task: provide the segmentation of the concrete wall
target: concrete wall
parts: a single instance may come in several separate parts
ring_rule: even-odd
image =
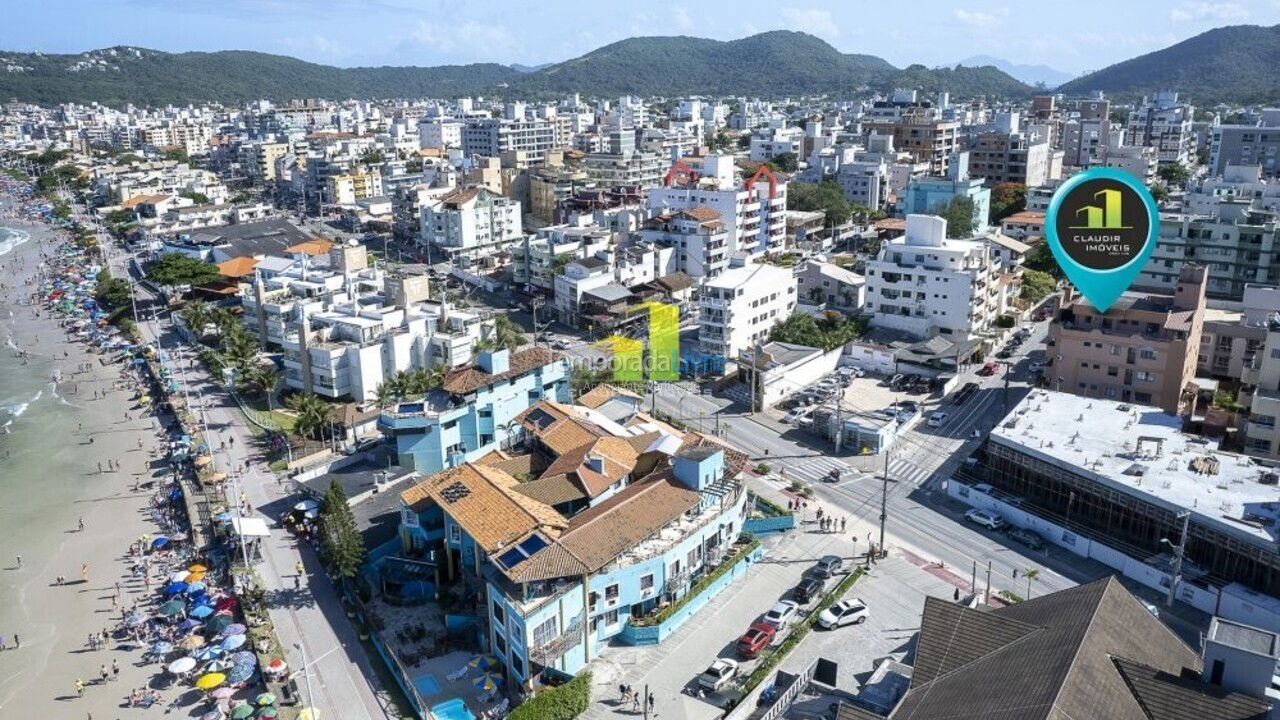
[[[798,391],[815,382],[823,376],[834,371],[840,361],[842,350],[839,348],[808,358],[798,363],[766,371],[761,375],[762,389],[761,408],[767,408],[776,405],[790,394]]]

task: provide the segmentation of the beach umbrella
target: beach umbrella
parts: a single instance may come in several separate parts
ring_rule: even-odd
[[[254,675],[255,667],[248,665],[235,665],[226,675],[226,682],[229,684],[238,684],[246,681]]]
[[[198,468],[203,467],[211,462],[211,458],[208,456],[198,456],[192,463]]]
[[[152,646],[151,651],[154,655],[163,655],[172,651],[174,647],[172,643],[165,641],[159,641]]]
[[[184,582],[176,581],[168,584],[163,590],[164,594],[171,595],[182,593],[187,590],[188,585]]]
[[[206,661],[214,659],[221,655],[226,650],[218,645],[211,645],[202,648],[193,654],[194,659],[201,661]]]
[[[187,567],[187,570],[194,573],[199,572],[207,572],[208,568],[206,566],[199,564],[194,564]]]
[[[214,613],[214,609],[207,605],[200,605],[193,609],[190,614],[195,618],[203,619],[208,617]]]
[[[218,598],[215,603],[215,606],[218,611],[230,611],[238,607],[238,599],[229,595],[223,595]]]
[[[246,665],[251,667],[256,665],[257,661],[256,655],[249,651],[239,651],[230,656],[230,659],[237,665]]]
[[[242,624],[238,623],[234,623],[221,630],[220,635],[224,638],[239,634],[244,634],[247,632],[247,628]]]
[[[275,658],[268,662],[266,668],[267,671],[273,673],[281,673],[287,670],[287,664],[283,659]]]
[[[171,577],[171,581],[176,583],[180,583],[186,581],[191,574],[190,571],[182,570],[177,572]]]
[[[151,548],[154,550],[159,550],[168,546],[170,542],[168,537],[161,536],[154,539],[151,544]]]
[[[164,604],[159,610],[159,614],[164,617],[171,617],[182,613],[185,608],[185,604],[180,600],[173,600]]]
[[[228,699],[234,696],[235,692],[234,688],[225,687],[225,686],[217,689],[210,693],[210,697],[217,699]]]
[[[197,664],[195,659],[190,657],[184,657],[176,660],[169,664],[167,668],[169,672],[175,675],[181,675],[194,669]]]
[[[221,647],[225,650],[234,650],[244,645],[247,639],[247,636],[243,634],[237,634],[226,637],[222,642]]]
[[[501,676],[486,672],[480,676],[472,679],[472,684],[477,688],[485,692],[491,691],[497,688],[497,683],[501,680]]]
[[[296,720],[319,720],[320,716],[320,712],[317,708],[307,707],[300,710]]]
[[[191,618],[185,618],[178,626],[179,630],[188,631],[202,624],[198,620]]]
[[[231,616],[218,614],[210,618],[205,622],[205,627],[212,632],[219,632],[233,623]]]
[[[184,532],[176,532],[171,535],[170,538],[172,541],[179,542],[184,541],[188,539],[188,534]],[[178,494],[180,497],[180,490]]]
[[[186,590],[187,594],[194,595],[207,591],[207,585],[199,580],[188,584]]]
[[[279,709],[272,705],[268,705],[260,708],[255,715],[255,717],[262,718],[275,718],[279,715]]]
[[[223,713],[217,709],[213,709],[200,716],[200,720],[223,720]]]
[[[474,655],[468,662],[468,666],[484,669],[486,670],[493,667],[497,667],[501,664],[498,659],[491,655],[482,655]]]
[[[226,658],[218,658],[207,662],[204,668],[206,672],[224,672],[234,667],[234,663]]]
[[[254,712],[254,707],[247,703],[243,703],[232,709],[229,717],[235,720],[242,720],[251,717]]]
[[[306,499],[294,505],[293,509],[302,512],[306,512],[319,510],[319,503],[311,499]]]
[[[193,633],[182,639],[178,644],[181,648],[190,650],[202,647],[205,643],[205,639]]]
[[[274,705],[277,700],[276,696],[273,693],[267,692],[257,696],[254,701],[258,706]]]
[[[196,688],[202,690],[211,690],[220,686],[227,681],[228,676],[221,673],[209,673],[200,677],[195,684]]]
[[[203,572],[193,572],[195,573],[190,573],[186,579],[187,583],[202,583],[207,573]]]
[[[131,626],[137,626],[146,622],[147,616],[141,613],[135,613],[128,615],[125,621],[126,625]]]

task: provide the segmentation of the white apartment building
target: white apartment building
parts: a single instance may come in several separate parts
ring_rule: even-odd
[[[556,146],[556,124],[546,119],[518,117],[509,118],[469,118],[461,129],[461,148],[466,156],[478,156],[497,157],[506,152],[524,151],[528,160],[533,163],[544,161],[547,152]]]
[[[1263,168],[1258,165],[1227,165],[1219,175],[1204,178],[1189,186],[1183,200],[1184,212],[1191,215],[1217,216],[1221,203],[1249,202],[1252,210],[1280,215],[1280,182],[1272,178],[1264,178]]]
[[[462,122],[451,118],[436,117],[422,120],[419,124],[419,142],[421,148],[458,148],[462,146]]]
[[[696,207],[691,209],[664,213],[646,221],[639,232],[640,238],[647,243],[672,248],[675,268],[695,278],[714,278],[729,267],[728,234],[726,227],[719,213],[709,208]]]
[[[533,235],[526,236],[521,243],[512,247],[512,282],[525,288],[528,293],[536,289],[553,290],[555,285],[555,277],[571,260],[594,256],[609,248],[614,238],[613,233],[606,229],[595,226],[554,225],[541,228]]]
[[[765,162],[771,160],[780,155],[791,153],[800,158],[802,151],[802,145],[805,135],[804,129],[800,127],[770,127],[757,132],[750,138],[750,159],[754,162]]]
[[[729,269],[704,283],[699,294],[699,343],[702,354],[722,357],[733,363],[744,351],[748,352],[767,341],[769,333],[774,325],[786,319],[795,309],[797,302],[796,280],[791,270],[763,263],[751,263],[749,259],[738,255]]]
[[[465,188],[455,190],[424,205],[422,209],[420,239],[422,243],[434,245],[450,255],[475,259],[487,256],[508,244],[523,239],[521,208],[520,203],[482,188]]]
[[[1209,169],[1212,174],[1221,175],[1229,165],[1260,165],[1264,176],[1272,178],[1280,176],[1280,108],[1268,108],[1261,110],[1257,123],[1248,125],[1212,125],[1209,138],[1210,158]]]
[[[1186,165],[1190,162],[1195,144],[1193,129],[1194,106],[1178,102],[1178,93],[1170,91],[1160,91],[1152,98],[1144,98],[1142,103],[1129,116],[1126,131],[1129,144],[1152,147],[1157,150],[1159,163],[1178,163]]]
[[[1237,399],[1249,409],[1243,438],[1245,453],[1273,460],[1280,460],[1280,314],[1275,314],[1268,320],[1266,338],[1261,351],[1254,354],[1251,363],[1243,371],[1241,379],[1244,388]]]
[[[718,213],[725,226],[728,254],[743,253],[754,255],[785,250],[787,238],[785,218],[787,183],[763,166],[750,178],[740,179],[732,155],[705,155],[700,164],[688,159],[679,162],[669,174],[667,186],[650,189],[648,200],[648,208],[657,215],[696,208],[708,208]]]
[[[1159,153],[1155,148],[1141,145],[1121,145],[1110,147],[1107,151],[1103,165],[1126,173],[1146,185],[1151,184],[1156,178],[1159,162]],[[1114,138],[1120,138],[1118,133]]]
[[[915,337],[925,338],[940,334],[966,339],[971,338],[988,328],[1003,307],[1004,291],[1001,285],[1001,266],[984,239],[947,239],[945,219],[936,216],[912,214],[907,216],[905,235],[883,243],[879,255],[866,264],[867,292],[865,310],[872,313],[872,325],[905,332]]]

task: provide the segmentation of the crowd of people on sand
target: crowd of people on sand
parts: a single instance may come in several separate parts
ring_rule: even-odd
[[[0,259],[4,290],[22,290],[23,303],[37,316],[57,317],[73,351],[78,344],[91,358],[76,365],[69,378],[55,377],[55,382],[70,382],[94,372],[96,366],[118,366],[118,374],[109,387],[80,395],[90,403],[112,403],[127,398],[132,407],[123,411],[124,421],[147,418],[150,422],[152,444],[141,472],[134,472],[129,489],[151,493],[144,511],[154,529],[122,548],[123,567],[109,598],[114,623],[86,636],[85,652],[138,651],[136,666],[159,665],[152,681],[123,695],[120,704],[126,707],[178,706],[207,701],[207,709],[200,718],[214,720],[231,714],[235,695],[251,691],[260,676],[255,652],[244,646],[249,640],[246,626],[236,620],[240,600],[226,588],[230,587],[227,557],[216,551],[203,556],[191,545],[192,531],[178,475],[190,470],[192,461],[212,448],[195,447],[165,398],[176,388],[151,348],[131,343],[106,322],[106,311],[98,307],[92,293],[99,266],[91,253],[62,236],[53,242],[40,241],[38,251]],[[69,683],[77,699],[96,688],[120,681],[120,659],[100,663],[96,677],[71,677]],[[35,207],[8,178],[0,175],[0,204],[6,216],[30,219]],[[40,338],[19,338],[9,350],[26,359]],[[98,474],[122,472],[122,462],[113,456],[97,460]],[[94,430],[80,423],[76,431],[93,444]],[[90,582],[90,563],[80,563],[79,581]],[[134,450],[147,451],[143,428]],[[83,516],[76,523],[74,532],[88,532]],[[12,648],[22,647],[18,634],[13,634]],[[178,683],[195,680],[195,688],[187,689]],[[65,575],[57,575],[55,585],[67,584]],[[172,701],[161,690],[176,689]],[[0,650],[9,647],[0,637]]]

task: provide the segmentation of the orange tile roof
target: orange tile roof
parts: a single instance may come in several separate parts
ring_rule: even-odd
[[[604,435],[604,431],[592,424],[581,421],[575,418],[569,418],[557,423],[538,436],[542,443],[557,456],[587,445],[595,439]]]
[[[221,275],[232,278],[244,277],[252,274],[259,260],[252,257],[243,256],[230,259],[217,265],[218,270]]]
[[[333,242],[319,238],[314,238],[311,240],[302,242],[287,248],[285,252],[292,253],[304,253],[311,256],[318,256],[327,254],[333,248]]]
[[[600,384],[578,398],[577,404],[593,409],[598,407],[614,397],[618,394],[615,388],[606,384]]]
[[[141,195],[133,197],[121,203],[121,207],[127,209],[131,209],[139,205],[148,204],[153,204],[170,199],[171,195],[160,194],[155,195]]]
[[[465,395],[486,385],[521,376],[536,368],[552,364],[561,357],[556,353],[545,348],[531,347],[509,355],[509,371],[493,375],[482,371],[476,364],[455,370],[447,374],[442,385],[444,390],[452,394]]]
[[[495,468],[468,463],[439,473],[401,493],[402,501],[417,512],[428,506],[427,500],[433,501],[458,522],[485,552],[494,552],[538,530],[550,537],[557,537],[569,521],[548,505],[515,491],[519,483],[508,474]]]

